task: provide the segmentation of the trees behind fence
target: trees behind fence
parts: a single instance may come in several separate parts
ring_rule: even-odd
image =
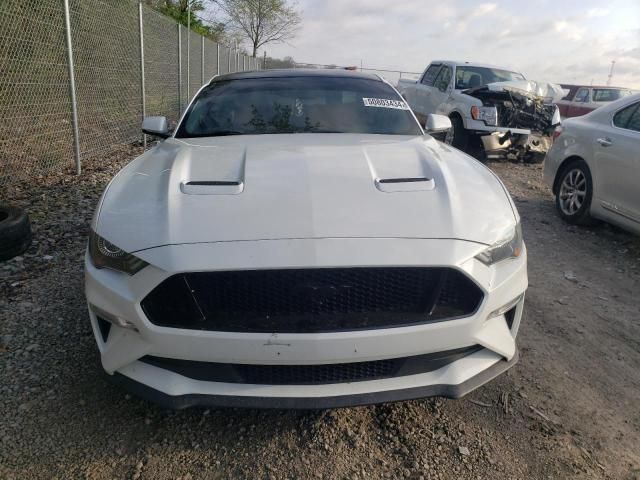
[[[142,140],[140,127],[143,115],[164,115],[175,122],[201,85],[217,74],[261,68],[260,60],[243,55],[188,30],[171,19],[133,0],[4,0],[0,26],[0,116],[4,125],[0,132],[0,184],[76,164],[79,169],[83,160],[106,154],[121,145]]]

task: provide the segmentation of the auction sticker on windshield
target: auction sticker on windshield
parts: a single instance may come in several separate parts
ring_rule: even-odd
[[[398,100],[387,99],[373,98],[363,98],[364,105],[368,107],[372,107],[387,108],[405,110],[409,110],[409,106],[404,101]]]

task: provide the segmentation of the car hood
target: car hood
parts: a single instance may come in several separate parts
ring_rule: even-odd
[[[460,239],[486,244],[497,242],[513,227],[517,213],[502,184],[492,172],[470,157],[427,136],[416,137],[345,134],[296,134],[219,137],[202,139],[170,139],[161,143],[132,162],[117,175],[103,194],[93,226],[97,233],[124,250],[131,252],[172,244],[281,239],[324,238],[397,238]]]
[[[568,91],[557,84],[528,80],[518,80],[514,81],[495,82],[483,85],[462,92],[472,96],[475,91],[487,90],[493,92],[512,92],[532,98],[540,99],[543,103],[548,104],[555,103],[559,101],[567,95]]]

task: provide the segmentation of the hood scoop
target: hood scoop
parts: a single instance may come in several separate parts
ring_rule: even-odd
[[[233,195],[242,193],[244,189],[245,165],[246,151],[245,147],[228,147],[224,148],[192,146],[184,166],[184,174],[183,179],[180,183],[180,189],[183,194],[192,195]]]
[[[379,191],[387,193],[402,192],[431,191],[435,189],[435,182],[428,163],[421,153],[415,149],[400,149],[384,145],[379,145],[375,148],[365,148],[370,170],[376,187]]]

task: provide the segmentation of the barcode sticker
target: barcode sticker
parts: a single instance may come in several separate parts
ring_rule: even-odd
[[[409,106],[404,101],[400,100],[385,99],[375,98],[363,98],[364,105],[367,107],[387,108],[403,110],[409,110]]]

